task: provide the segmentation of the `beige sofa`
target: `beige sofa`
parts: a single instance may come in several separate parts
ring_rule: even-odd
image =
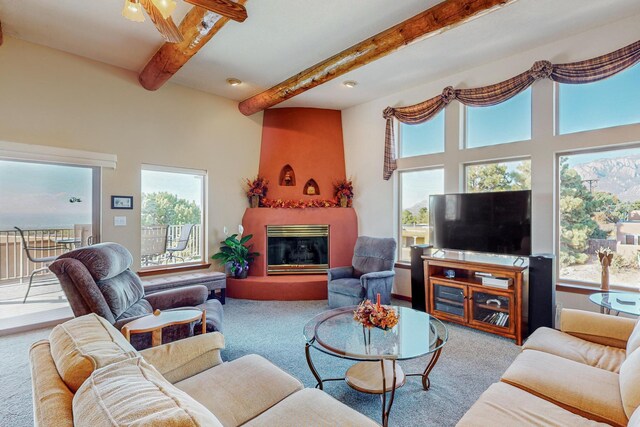
[[[35,425],[45,427],[95,427],[128,425],[145,426],[296,426],[303,425],[326,426],[342,425],[357,426],[378,426],[375,422],[319,390],[305,389],[299,381],[260,356],[249,355],[230,362],[222,362],[219,350],[224,347],[224,337],[218,332],[193,337],[137,352],[110,323],[93,313],[69,321],[53,329],[48,340],[37,341],[30,349]]]
[[[564,309],[561,314],[561,330],[541,328],[531,335],[523,347],[523,351],[503,375],[500,382],[491,386],[459,421],[458,426],[517,425],[562,426],[590,426],[595,425],[640,426],[640,355],[640,324],[634,320],[575,310]]]

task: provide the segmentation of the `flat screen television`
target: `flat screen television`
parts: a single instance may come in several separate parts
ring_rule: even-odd
[[[515,191],[435,195],[430,196],[429,204],[431,243],[435,248],[489,253],[497,254],[527,256],[531,254],[531,191]]]

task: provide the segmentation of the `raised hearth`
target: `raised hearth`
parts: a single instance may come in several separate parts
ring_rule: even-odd
[[[325,273],[328,267],[329,257],[329,225],[267,225],[267,275],[297,274],[312,274]]]

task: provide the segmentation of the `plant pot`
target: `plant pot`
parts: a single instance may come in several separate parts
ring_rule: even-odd
[[[340,207],[344,208],[348,207],[348,200],[346,196],[341,196],[339,201],[340,203]]]
[[[236,274],[233,276],[237,279],[246,279],[248,275],[248,269],[246,269],[239,273],[237,271]]]
[[[250,197],[250,207],[253,208],[258,208],[260,203],[260,197],[256,195],[254,195]]]

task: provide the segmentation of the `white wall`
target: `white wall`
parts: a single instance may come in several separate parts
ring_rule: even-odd
[[[118,156],[117,170],[104,169],[102,184],[102,240],[120,242],[133,253],[137,269],[140,249],[140,168],[143,163],[207,170],[209,187],[208,198],[208,223],[209,255],[216,249],[224,225],[232,227],[240,223],[247,201],[243,193],[242,178],[255,175],[258,168],[262,123],[262,114],[246,117],[239,113],[236,102],[170,83],[155,92],[148,92],[139,85],[136,73],[9,37],[0,48],[0,140],[23,143],[53,146],[114,154]],[[134,195],[134,211],[111,211],[110,195]],[[127,215],[127,227],[113,227],[114,215]]]
[[[382,112],[386,106],[404,106],[414,104],[437,95],[449,84],[457,88],[484,86],[504,80],[530,68],[535,61],[545,59],[555,63],[577,61],[607,53],[640,39],[639,16],[634,16],[607,26],[601,27],[497,61],[457,73],[412,89],[343,110],[343,123],[347,174],[353,177],[356,191],[354,202],[359,218],[360,233],[377,236],[397,236],[397,207],[398,173],[389,182],[382,179],[385,125]],[[554,208],[555,160],[557,153],[593,147],[640,142],[640,124],[554,137],[554,83],[543,79],[532,86],[532,139],[528,141],[473,149],[460,149],[462,105],[455,101],[447,107],[445,123],[446,153],[398,159],[399,171],[428,167],[445,167],[445,192],[463,192],[462,167],[464,163],[529,156],[532,163],[532,251],[537,252],[555,252],[554,240],[555,226]],[[410,285],[407,274],[398,274],[394,292],[403,295],[410,296]],[[576,305],[571,300],[566,306]]]

